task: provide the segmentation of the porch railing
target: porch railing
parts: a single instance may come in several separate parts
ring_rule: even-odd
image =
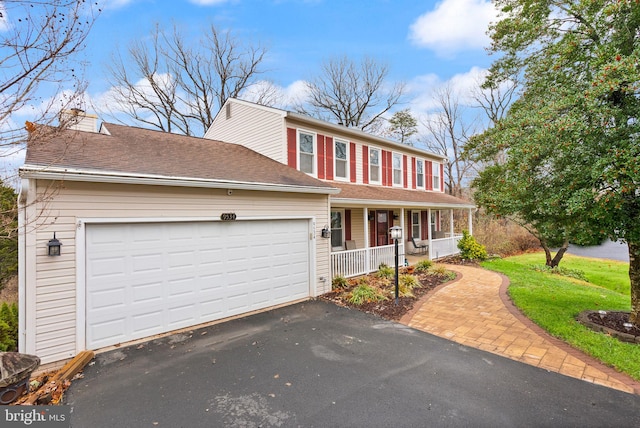
[[[457,246],[458,242],[462,239],[462,234],[457,234],[452,238],[448,238],[434,239],[431,241],[432,245],[431,252],[431,256],[433,259],[437,259],[459,253],[459,250]]]
[[[331,273],[332,277],[340,275],[346,277],[350,277],[367,274],[378,270],[379,265],[383,263],[392,267],[395,263],[395,254],[394,245],[388,245],[363,249],[350,250],[331,253]],[[404,246],[401,242],[399,245],[399,261],[401,265],[404,264]]]
[[[331,272],[332,278],[338,275],[346,277],[352,277],[360,275],[364,275],[378,270],[379,264],[384,263],[390,266],[394,266],[395,262],[394,257],[394,245],[383,246],[368,248],[335,252],[331,253]],[[457,245],[463,235],[455,235],[451,237],[432,240],[431,257],[436,259],[459,253]],[[399,263],[403,266],[405,250],[403,243],[399,243]]]

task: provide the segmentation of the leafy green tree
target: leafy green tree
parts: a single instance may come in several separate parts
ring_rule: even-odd
[[[532,227],[539,237],[550,245],[560,242],[588,243],[607,237],[624,240],[628,244],[630,257],[631,307],[630,322],[640,325],[640,9],[636,0],[605,1],[497,0],[496,4],[502,11],[501,19],[490,27],[493,52],[502,54],[493,64],[486,84],[492,86],[511,79],[523,82],[523,92],[504,118],[483,134],[475,138],[468,148],[477,159],[491,163],[476,180],[476,201],[490,212],[515,218]]]
[[[18,242],[17,235],[18,223],[17,196],[13,188],[0,184],[0,282],[0,288],[2,288],[2,284],[10,277],[16,274],[18,269]]]
[[[389,132],[391,136],[397,138],[400,143],[407,144],[412,146],[411,137],[417,133],[417,122],[416,118],[412,116],[408,108],[397,112],[389,119]]]

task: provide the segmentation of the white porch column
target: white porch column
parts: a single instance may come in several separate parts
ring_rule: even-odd
[[[429,260],[433,260],[432,254],[433,246],[432,242],[433,236],[431,222],[431,210],[430,207],[427,211],[427,215],[428,221],[427,220],[428,234],[428,254]]]
[[[370,247],[369,238],[369,223],[368,219],[369,211],[366,206],[363,211],[364,231],[364,237],[365,259],[365,265],[368,271],[370,264],[370,254],[371,252],[369,248]]]
[[[473,213],[473,209],[470,208],[468,212],[468,229],[469,235],[473,235],[472,217]]]
[[[450,248],[450,252],[453,254],[455,252],[455,248],[454,225],[454,211],[452,207],[450,210],[450,238],[449,242]]]
[[[402,257],[401,265],[404,265],[405,249],[406,236],[405,221],[405,209],[401,207],[400,214],[400,225],[402,229],[402,238],[401,244],[402,244],[400,253]]]

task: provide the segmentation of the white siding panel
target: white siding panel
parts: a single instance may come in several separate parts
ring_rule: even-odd
[[[76,316],[76,247],[75,242],[79,219],[114,219],[208,218],[215,219],[225,212],[235,212],[239,219],[268,218],[280,218],[288,216],[314,217],[316,222],[315,239],[315,282],[311,284],[311,295],[316,296],[330,291],[330,283],[318,281],[319,276],[329,277],[329,240],[320,238],[321,228],[328,223],[329,204],[327,195],[290,194],[275,192],[257,192],[236,190],[230,197],[224,189],[204,189],[133,185],[104,184],[65,182],[46,204],[40,204],[34,212],[39,212],[39,217],[28,220],[35,225],[36,245],[26,248],[26,262],[35,272],[35,280],[27,278],[27,298],[33,302],[32,311],[26,318],[36,325],[25,325],[27,352],[36,353],[45,364],[75,355],[75,328],[61,339],[64,343],[59,346],[50,346],[49,340],[45,345],[41,340],[39,326],[47,325],[49,320]],[[58,257],[47,257],[46,244],[55,232],[62,245],[62,255]],[[51,182],[38,180],[36,189],[42,189],[50,197]],[[153,267],[151,259],[138,261],[149,269]],[[215,312],[216,302],[214,298],[207,304]],[[176,255],[175,262],[179,265],[181,255]],[[50,294],[61,293],[56,300]],[[211,261],[215,259],[215,254],[210,254]]]
[[[286,138],[282,114],[257,106],[232,101],[229,102],[231,117],[227,118],[226,111],[222,111],[216,117],[213,124],[207,132],[205,138],[223,141],[248,147],[255,151],[282,163],[286,163]]]

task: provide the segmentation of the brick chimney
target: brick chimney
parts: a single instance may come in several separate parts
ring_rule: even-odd
[[[98,116],[96,115],[88,114],[83,110],[77,108],[73,108],[68,110],[63,110],[60,115],[60,124],[68,129],[97,133],[98,131]]]

